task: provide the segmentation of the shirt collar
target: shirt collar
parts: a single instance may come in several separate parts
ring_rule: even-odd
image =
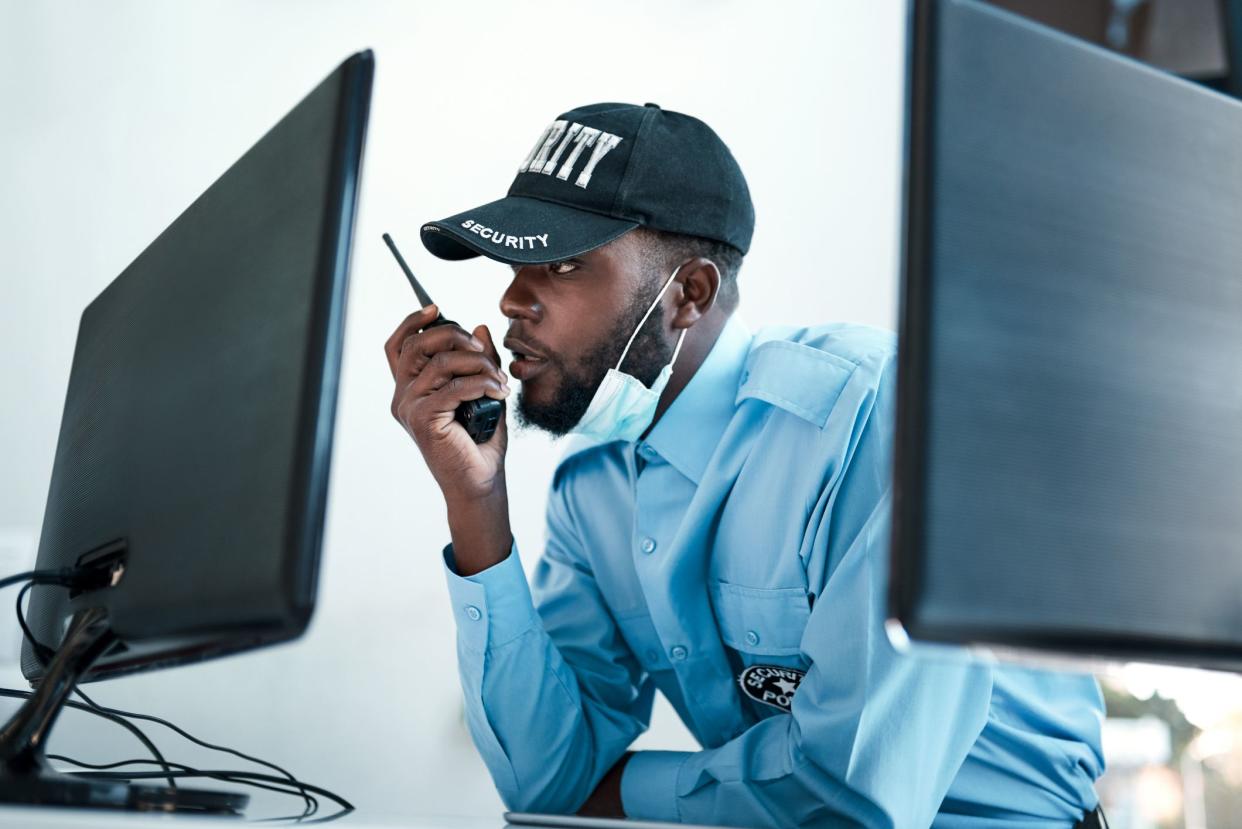
[[[724,430],[734,415],[739,381],[752,340],[752,333],[735,311],[730,315],[707,356],[689,381],[643,441],[697,486]]]

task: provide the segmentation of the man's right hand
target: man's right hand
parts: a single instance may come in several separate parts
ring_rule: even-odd
[[[500,369],[500,358],[486,326],[477,326],[471,335],[455,325],[442,325],[420,332],[439,315],[434,303],[407,317],[386,342],[385,350],[395,383],[391,412],[414,439],[445,496],[457,574],[471,576],[505,559],[513,543],[508,518],[504,463],[507,441],[506,414],[503,410],[491,439],[477,445],[454,416],[459,404],[485,396],[502,400],[509,396],[506,374]]]
[[[484,444],[476,444],[454,416],[459,404],[485,396],[503,401],[509,394],[507,375],[500,369],[500,359],[486,326],[478,326],[470,335],[456,325],[442,325],[420,332],[438,316],[438,308],[433,304],[407,316],[384,345],[395,383],[391,412],[417,444],[430,470],[452,508],[455,503],[469,503],[504,494],[504,460],[507,444],[506,414],[503,410],[493,436]]]

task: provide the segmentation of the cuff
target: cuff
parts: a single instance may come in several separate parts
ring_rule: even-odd
[[[507,557],[500,562],[472,576],[462,577],[455,572],[452,544],[447,545],[443,550],[444,568],[460,643],[478,651],[497,647],[522,635],[539,622],[514,541]]]
[[[623,769],[621,785],[622,806],[627,818],[657,821],[681,822],[677,801],[677,783],[681,768],[689,756],[689,752],[663,751],[639,751],[632,756]]]

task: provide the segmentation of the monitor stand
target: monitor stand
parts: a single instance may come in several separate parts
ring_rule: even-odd
[[[49,732],[78,680],[93,663],[116,640],[108,627],[106,610],[95,607],[78,611],[72,618],[63,642],[48,664],[42,679],[34,693],[0,731],[0,804],[55,805],[78,807],[99,807],[145,811],[206,813],[239,815],[250,799],[246,794],[131,784],[123,780],[82,778],[56,771],[46,761],[45,750]]]

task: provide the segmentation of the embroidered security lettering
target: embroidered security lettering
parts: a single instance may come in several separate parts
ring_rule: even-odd
[[[537,243],[545,249],[548,245],[548,233],[520,236],[506,234],[492,228],[484,226],[473,220],[467,219],[461,223],[461,227],[496,245],[522,250],[534,249]]]
[[[586,163],[579,172],[573,184],[585,189],[589,184],[600,161],[621,142],[622,137],[574,122],[556,120],[546,128],[520,166],[518,171],[550,175],[559,168],[555,175],[558,180],[567,181],[583,154],[584,149],[590,147],[592,151]],[[572,143],[573,148],[562,163],[561,158]]]
[[[752,665],[744,670],[738,677],[738,683],[745,694],[754,700],[785,711],[791,711],[793,697],[806,672],[796,669],[770,665]]]

